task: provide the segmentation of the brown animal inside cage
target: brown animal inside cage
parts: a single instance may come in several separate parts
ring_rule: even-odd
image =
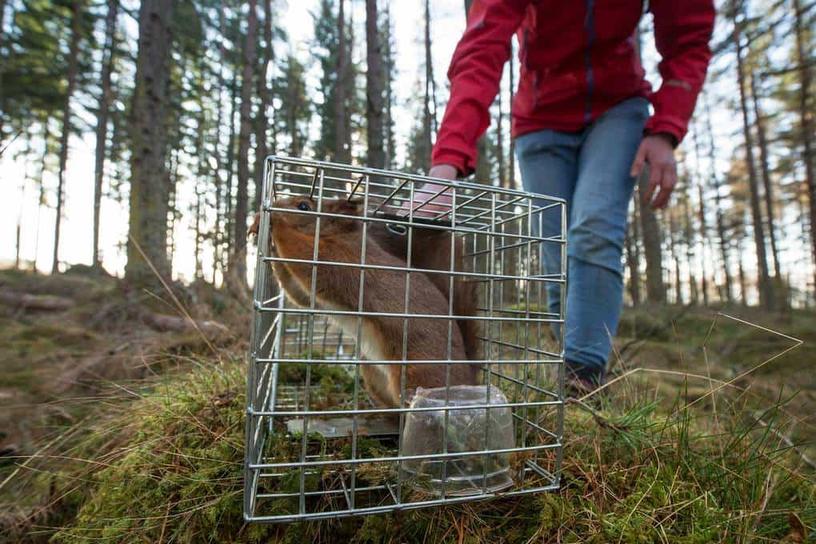
[[[319,201],[304,196],[279,199],[273,203],[277,211],[270,216],[269,254],[286,260],[273,263],[274,273],[287,295],[300,307],[359,312],[360,318],[338,314],[331,317],[335,324],[351,337],[360,326],[360,355],[372,361],[474,361],[479,359],[479,323],[475,318],[478,305],[475,285],[453,274],[465,271],[464,244],[452,232],[412,226],[401,230],[388,223],[364,224],[362,202],[343,199],[330,199]],[[417,387],[435,387],[479,384],[481,372],[478,363],[431,365],[400,365],[380,363],[360,367],[366,390],[377,406],[398,407],[409,401]],[[251,232],[256,232],[260,220],[257,216]],[[405,386],[401,386],[403,367],[406,373]],[[440,319],[455,315],[458,319]],[[309,212],[319,212],[319,217]]]

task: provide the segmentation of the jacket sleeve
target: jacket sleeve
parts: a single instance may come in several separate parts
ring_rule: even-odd
[[[432,153],[432,165],[449,164],[455,166],[460,174],[467,175],[474,171],[477,157],[476,142],[489,125],[489,109],[498,91],[504,65],[511,53],[511,37],[521,23],[530,0],[475,0],[468,15],[467,27],[454,52],[448,72],[450,84],[450,96]]]
[[[661,87],[651,98],[655,113],[646,124],[646,131],[650,133],[669,133],[679,143],[685,135],[696,104],[697,97],[704,83],[711,54],[709,43],[714,26],[715,10],[712,0],[651,0],[651,7],[654,17],[654,29],[657,49],[662,58],[658,68],[663,80]]]

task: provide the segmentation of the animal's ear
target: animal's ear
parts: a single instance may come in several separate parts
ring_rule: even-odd
[[[260,224],[261,215],[258,211],[254,217],[253,221],[247,231],[247,236],[248,238],[253,235],[257,236],[259,232],[259,228]]]
[[[342,213],[350,215],[359,215],[362,213],[363,205],[363,201],[356,199],[346,200],[348,199],[342,199],[339,203],[339,207],[338,209],[339,213]]]

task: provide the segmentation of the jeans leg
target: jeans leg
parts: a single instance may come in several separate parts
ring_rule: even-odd
[[[577,173],[578,152],[581,140],[580,134],[565,133],[549,130],[542,130],[519,137],[516,141],[516,150],[524,188],[528,192],[563,198],[569,203],[573,195]],[[533,228],[534,234],[546,237],[559,235],[561,231],[561,211],[557,208],[544,211],[541,215],[541,224],[534,223]],[[561,248],[558,243],[545,243],[541,247],[543,262],[543,274],[561,274]],[[562,285],[555,283],[548,283],[546,288],[548,311],[556,314],[560,312],[561,291]],[[559,337],[558,326],[553,326],[554,332]],[[544,205],[545,201],[536,201],[535,205]]]
[[[587,129],[579,154],[577,180],[572,200],[571,219],[568,235],[568,259],[569,279],[567,298],[568,309],[566,327],[565,358],[576,366],[582,366],[587,372],[602,376],[611,351],[612,339],[616,332],[622,307],[623,288],[622,255],[626,230],[628,210],[635,183],[629,172],[642,136],[643,128],[648,115],[648,102],[641,98],[633,98],[614,107]]]

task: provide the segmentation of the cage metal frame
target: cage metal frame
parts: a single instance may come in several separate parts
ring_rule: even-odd
[[[567,277],[566,241],[567,211],[564,199],[493,186],[292,157],[268,156],[265,161],[253,298],[254,311],[248,358],[244,483],[244,518],[251,522],[286,522],[372,514],[557,490],[560,484],[564,426],[564,383],[563,330]],[[358,467],[379,462],[400,468],[405,461],[429,456],[403,456],[402,432],[407,414],[423,410],[406,406],[406,366],[447,363],[446,390],[450,387],[450,363],[451,343],[451,328],[458,319],[477,319],[482,325],[484,387],[514,387],[524,395],[504,404],[473,404],[466,409],[511,408],[516,439],[512,448],[460,452],[448,452],[447,421],[451,411],[465,408],[446,404],[441,410],[445,419],[444,451],[433,457],[448,460],[470,456],[521,455],[516,484],[509,491],[489,492],[486,473],[483,492],[462,496],[446,494],[447,475],[444,471],[440,497],[410,497],[400,471],[380,484],[358,485]],[[315,290],[317,267],[330,264],[319,259],[320,222],[337,216],[321,210],[323,201],[331,196],[363,201],[361,263],[331,263],[360,270],[360,304],[356,311],[316,308]],[[366,270],[386,270],[405,273],[405,309],[408,305],[411,273],[441,273],[450,279],[448,315],[406,313],[384,314],[362,310]],[[315,216],[314,256],[309,261],[267,255],[271,213],[305,213]],[[377,315],[404,319],[403,361],[372,361],[359,358],[363,319]],[[352,366],[354,384],[350,408],[310,409],[312,367],[316,364]],[[405,360],[408,319],[419,318],[448,320],[448,360]],[[365,407],[359,369],[364,364],[401,364],[401,406],[394,408]],[[374,223],[384,223],[406,230],[408,253],[405,268],[365,263],[367,230]],[[350,457],[321,458],[310,451],[309,421],[341,416],[352,417]],[[451,231],[451,267],[447,271],[411,268],[412,230],[419,227]],[[395,414],[399,416],[396,453],[373,458],[357,458],[361,417]],[[292,307],[282,289],[276,289],[270,265],[276,261],[312,265],[311,308]],[[458,316],[453,313],[452,293],[455,276],[476,282],[488,292],[477,316]],[[289,443],[300,442],[296,457],[281,461],[265,457],[271,437],[282,437],[281,422],[302,418],[300,437],[289,435]],[[467,255],[474,262],[488,260],[483,273],[475,265],[468,271],[454,270],[454,237],[466,237]],[[307,195],[318,203],[315,211],[285,210],[274,207],[276,197]],[[278,384],[282,364],[305,364],[305,386]],[[556,272],[543,273],[542,250],[544,244],[560,245],[560,267]],[[340,488],[326,488],[322,478],[317,489],[309,490],[305,479],[333,466]],[[338,315],[357,318],[357,338],[348,339],[329,322]],[[542,309],[545,286],[559,284],[560,310],[556,315]],[[292,475],[291,469],[298,474],[297,491],[267,490],[260,487]],[[543,212],[560,213],[560,233],[542,236]],[[559,323],[555,350],[542,348],[543,325]],[[277,500],[297,501],[297,512],[266,511],[259,503],[275,505]],[[518,308],[503,300],[505,281],[515,286]],[[307,356],[292,357],[286,351],[293,341],[296,348],[308,346]],[[516,326],[516,342],[503,339],[504,324]],[[332,358],[314,359],[314,344],[319,343],[323,354],[333,349]],[[543,367],[550,369],[551,390],[544,387]],[[548,469],[539,465],[539,453],[548,453]],[[451,203],[445,207],[439,203],[442,193],[450,194]],[[408,207],[423,192],[428,200]],[[385,207],[402,213],[399,217],[384,214]],[[357,501],[359,493],[369,493],[374,499]],[[429,183],[443,188],[432,191],[424,187]],[[313,511],[308,508],[317,500],[323,502]],[[516,263],[504,263],[510,260],[515,250]],[[515,369],[512,377],[504,366]],[[509,232],[515,222],[518,232]]]

